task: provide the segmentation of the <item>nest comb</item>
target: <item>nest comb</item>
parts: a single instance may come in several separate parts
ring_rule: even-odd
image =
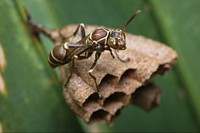
[[[130,61],[128,63],[124,63],[118,60],[117,58],[113,59],[109,52],[103,52],[98,62],[93,74],[96,78],[97,82],[99,86],[99,91],[103,98],[100,98],[97,92],[93,79],[89,76],[88,71],[94,60],[94,56],[84,60],[79,60],[75,61],[75,68],[73,69],[73,73],[67,85],[63,89],[64,98],[74,111],[76,113],[88,123],[92,123],[100,121],[104,121],[108,124],[112,124],[115,119],[119,114],[121,110],[128,105],[132,104],[137,105],[147,110],[149,110],[159,104],[160,98],[161,93],[158,87],[151,83],[150,80],[153,76],[160,74],[161,75],[172,68],[175,63],[177,59],[177,53],[171,48],[161,43],[147,38],[126,33],[127,49],[119,52],[119,56],[123,58],[130,58]],[[76,29],[77,25],[70,25],[63,28],[59,31],[62,35],[66,37],[64,40],[60,38],[59,34],[53,34],[54,33],[58,32],[58,30],[51,31],[55,38],[54,40],[57,45],[66,41],[72,42],[76,42],[80,40],[80,36],[68,38]],[[61,76],[64,83],[68,77],[71,69],[69,65],[61,66]],[[95,30],[98,26],[86,26],[86,32],[87,34]]]

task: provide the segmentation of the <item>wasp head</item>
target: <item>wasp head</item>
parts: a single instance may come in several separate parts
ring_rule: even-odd
[[[109,36],[108,39],[108,44],[111,48],[119,50],[125,50],[126,48],[126,40],[124,31],[120,29],[116,29],[111,31]]]
[[[121,30],[122,29],[117,29],[110,31],[110,34],[108,40],[108,45],[112,48],[118,50],[122,50],[126,49],[126,41],[125,34],[124,32],[129,24],[141,11],[142,10],[137,10],[137,12],[131,16],[131,17],[126,23],[123,29]]]

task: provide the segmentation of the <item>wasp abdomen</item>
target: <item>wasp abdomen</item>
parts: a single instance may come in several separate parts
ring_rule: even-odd
[[[50,52],[48,61],[51,67],[54,68],[61,65],[65,64],[65,60],[64,62],[66,56],[66,52],[67,52],[63,45],[61,45],[63,44],[59,45],[53,48],[54,49]]]

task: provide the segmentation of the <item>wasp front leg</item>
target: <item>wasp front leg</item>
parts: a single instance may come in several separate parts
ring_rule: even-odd
[[[130,59],[131,58],[127,57],[123,59],[119,56],[116,50],[114,50],[117,57],[120,61],[126,63],[130,61]]]
[[[114,53],[113,55],[112,50],[109,46],[107,49],[110,53],[113,58],[115,58]]]

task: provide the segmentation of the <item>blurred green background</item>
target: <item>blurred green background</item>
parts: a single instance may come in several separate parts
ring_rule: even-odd
[[[6,66],[0,65],[2,80],[0,82],[0,131],[57,131],[136,131],[155,131],[159,132],[166,131],[193,131],[200,132],[200,61],[198,61],[200,54],[200,7],[200,0],[168,0],[164,1],[156,0],[58,0],[0,0],[0,43],[5,53]],[[133,23],[129,25],[127,32],[151,38],[165,43],[177,50],[179,55],[179,59],[177,64],[172,71],[169,72],[162,77],[157,77],[155,80],[162,89],[162,94],[161,105],[150,112],[146,112],[137,107],[131,106],[124,109],[111,128],[103,124],[97,124],[88,126],[72,112],[65,102],[62,93],[61,84],[54,70],[50,69],[47,63],[47,54],[54,45],[47,38],[41,36],[45,49],[35,40],[31,36],[24,21],[24,6],[28,9],[33,19],[49,28],[60,28],[68,24],[75,23],[79,23],[103,25],[109,27],[122,27],[130,16],[139,8],[142,12]],[[0,64],[3,59],[1,54],[0,59]]]

